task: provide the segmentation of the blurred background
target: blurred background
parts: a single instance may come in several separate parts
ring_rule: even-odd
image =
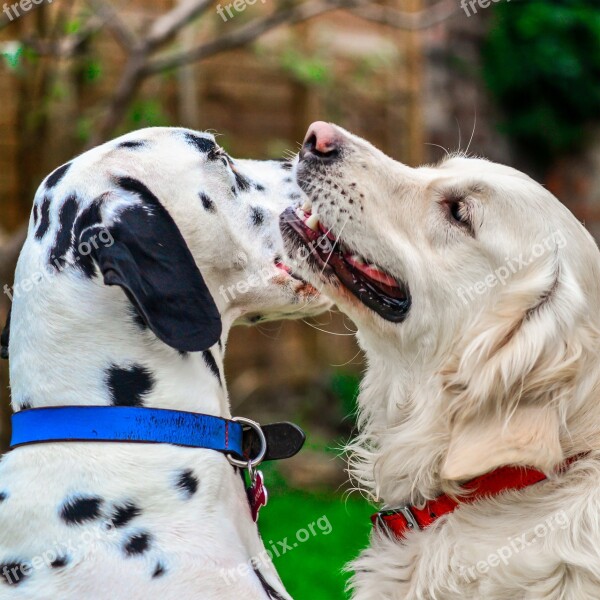
[[[440,160],[447,152],[466,151],[514,166],[532,175],[555,193],[598,238],[600,233],[600,6],[598,0],[305,0],[38,0],[4,4],[0,17],[0,287],[12,284],[15,265],[36,187],[48,172],[85,149],[130,130],[151,125],[176,125],[219,132],[219,142],[236,157],[277,158],[297,149],[309,124],[315,120],[331,120],[372,141],[393,157],[414,166]],[[280,419],[295,420],[310,433],[302,456],[265,469],[272,500],[259,521],[268,548],[323,517],[331,524],[275,561],[294,598],[345,599],[343,565],[368,543],[370,504],[357,493],[349,493],[340,449],[353,431],[356,391],[365,362],[353,339],[353,324],[337,313],[306,323],[289,323],[235,330],[230,341],[227,369],[234,412],[265,422]],[[9,385],[5,363],[0,366],[0,449],[5,449],[9,435]],[[3,323],[10,300],[0,293],[0,319]]]

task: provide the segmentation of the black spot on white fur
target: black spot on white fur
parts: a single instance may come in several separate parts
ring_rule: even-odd
[[[146,142],[140,141],[125,141],[127,142],[123,142],[118,145],[119,148],[136,149],[144,148],[147,145]]]
[[[0,494],[0,503],[4,502],[8,497],[8,493],[4,491],[1,491]]]
[[[115,528],[123,527],[136,517],[141,514],[141,508],[130,502],[114,508],[110,521]]]
[[[205,350],[202,354],[204,361],[213,374],[219,381],[221,384],[221,374],[219,371],[219,367],[215,358],[210,350]]]
[[[39,206],[36,204],[34,204],[33,207],[33,220],[34,226],[38,227],[37,226],[39,219]]]
[[[266,580],[260,571],[255,567],[253,567],[255,573],[267,595],[271,600],[285,600],[285,598],[274,589]]]
[[[251,183],[246,177],[239,173],[240,172],[235,171],[234,173],[238,190],[245,191],[249,191],[251,187]]]
[[[216,212],[216,207],[214,203],[206,194],[200,192],[199,196],[203,206],[205,210],[212,213]]]
[[[35,233],[35,239],[41,240],[47,232],[50,225],[50,219],[49,214],[50,204],[51,202],[49,197],[45,197],[41,205],[40,212],[40,222]]]
[[[191,469],[180,472],[177,481],[177,487],[184,492],[187,498],[190,498],[197,492],[199,484],[198,478],[196,477]]]
[[[255,182],[254,186],[257,191],[261,192],[265,192],[266,190],[266,189],[262,184],[256,183]]]
[[[21,584],[28,577],[30,572],[29,567],[25,561],[15,561],[17,560],[0,564],[0,579],[5,583],[9,585],[14,586]]]
[[[82,232],[88,228],[98,225],[102,223],[101,209],[102,203],[100,200],[94,200],[88,207],[83,210],[77,219],[74,228],[73,238],[75,243],[79,245]],[[96,275],[96,267],[91,253],[86,247],[86,252],[78,252],[77,256],[76,265],[87,277],[92,278]],[[102,243],[97,240],[96,243]]]
[[[287,170],[292,170],[293,168],[293,163],[289,162],[283,162],[281,165],[282,169]]]
[[[185,138],[188,143],[196,147],[199,151],[203,153],[208,154],[212,153],[216,149],[216,144],[212,140],[205,138],[189,133],[185,133]]]
[[[126,555],[131,556],[140,555],[147,551],[150,545],[151,538],[150,534],[146,532],[142,532],[132,536],[126,541],[123,549]]]
[[[61,519],[69,525],[80,525],[86,522],[93,521],[101,517],[101,513],[102,499],[98,497],[86,497],[82,496],[68,500],[62,507],[60,513]]]
[[[52,265],[56,268],[64,268],[66,265],[66,256],[68,252],[73,246],[73,229],[79,208],[79,204],[75,196],[70,196],[65,201],[60,210],[59,217],[59,227],[54,245],[50,251],[50,260]]]
[[[265,220],[265,213],[263,209],[256,207],[252,207],[250,215],[253,226],[258,227],[264,224]]]
[[[50,562],[50,567],[56,569],[65,567],[70,561],[69,557],[65,555],[57,557],[54,561]]]
[[[156,578],[160,577],[165,574],[166,570],[163,564],[159,562],[158,562],[153,572],[152,577],[152,578]]]
[[[149,329],[147,324],[142,316],[132,305],[130,308],[131,317],[135,325],[142,331],[146,331]]]
[[[58,168],[49,175],[46,180],[45,183],[47,189],[51,189],[57,185],[62,179],[68,171],[72,163],[67,163]]]
[[[134,365],[128,368],[123,368],[113,364],[107,371],[107,384],[111,399],[111,403],[115,406],[143,406],[144,398],[154,387],[154,378],[149,370],[140,365]]]

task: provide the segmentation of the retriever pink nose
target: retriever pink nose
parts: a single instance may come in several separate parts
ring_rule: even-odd
[[[303,156],[312,155],[322,160],[331,160],[338,157],[341,143],[341,138],[336,129],[331,125],[325,122],[319,121],[314,123],[310,126],[303,145]]]

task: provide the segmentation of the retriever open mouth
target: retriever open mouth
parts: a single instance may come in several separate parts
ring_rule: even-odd
[[[358,254],[351,251],[326,228],[319,222],[318,217],[303,209],[290,207],[281,215],[281,224],[284,234],[291,235],[310,251],[310,255],[317,267],[325,273],[335,275],[342,285],[365,305],[386,320],[397,323],[406,320],[411,303],[411,296],[407,285],[399,281],[377,266],[366,260]]]

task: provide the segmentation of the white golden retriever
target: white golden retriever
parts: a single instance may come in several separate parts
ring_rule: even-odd
[[[542,482],[462,502],[439,519],[432,513],[431,523],[398,536],[383,525],[374,529],[370,547],[351,565],[355,573],[351,583],[355,600],[388,599],[583,600],[600,598],[600,336],[600,255],[594,240],[568,210],[543,187],[519,171],[485,160],[453,155],[434,167],[410,168],[387,157],[365,141],[335,126],[318,122],[309,129],[296,174],[309,199],[302,208],[289,208],[281,218],[290,254],[295,255],[301,275],[323,288],[354,321],[369,364],[359,399],[359,435],[351,445],[351,474],[385,509],[413,505],[412,516],[434,499],[463,492],[465,483],[488,473],[493,480],[507,464],[511,473],[542,473]]]

